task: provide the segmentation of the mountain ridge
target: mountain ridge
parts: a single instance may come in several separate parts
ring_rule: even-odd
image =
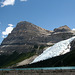
[[[47,47],[49,47],[60,41],[68,39],[73,36],[74,36],[74,32],[67,26],[62,26],[58,28],[55,28],[54,31],[50,31],[43,28],[37,26],[33,24],[26,21],[23,21],[19,22],[13,30],[2,42],[0,46],[0,56],[1,56],[0,59],[3,61],[1,62],[0,62],[3,66],[4,64],[2,63],[5,61],[1,59],[1,58],[2,56],[5,60],[6,61],[11,58],[13,59],[8,63],[7,61],[8,66],[10,62],[15,64],[22,61],[27,59],[28,60],[29,60],[30,57],[37,55],[37,56],[41,54],[45,49]],[[75,43],[73,44],[72,42],[71,46],[72,44],[72,49],[74,49],[75,47],[74,45]],[[4,56],[8,57],[9,58],[4,58]],[[29,61],[29,62],[33,62],[31,61]]]
[[[57,28],[57,30],[60,29],[62,30],[63,28],[67,31],[61,32],[62,31],[58,32],[59,31],[55,32],[55,28],[54,31],[50,31],[37,26],[33,24],[26,21],[22,21],[20,22],[19,22],[15,28],[13,30],[7,37],[8,38],[5,38],[2,42],[0,46],[0,52],[1,54],[3,50],[5,52],[9,54],[10,54],[16,50],[16,51],[20,53],[23,52],[30,52],[29,48],[31,48],[31,51],[33,51],[34,44],[35,46],[36,44],[39,48],[40,45],[47,46],[47,44],[48,42],[50,46],[51,45],[62,40],[67,39],[73,36],[73,33],[72,33],[70,28],[68,26],[64,26]],[[7,48],[7,52],[6,50]]]

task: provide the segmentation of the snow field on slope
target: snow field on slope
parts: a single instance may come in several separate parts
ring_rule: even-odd
[[[66,40],[61,41],[57,43],[51,47],[47,48],[44,52],[43,50],[43,53],[34,59],[31,63],[33,63],[45,60],[53,57],[62,55],[68,52],[70,52],[70,48],[71,48],[70,44],[75,38],[75,36]]]

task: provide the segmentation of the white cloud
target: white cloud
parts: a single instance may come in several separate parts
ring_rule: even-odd
[[[2,4],[1,7],[7,6],[10,5],[14,5],[16,0],[5,0],[2,2],[0,2]],[[19,0],[23,2],[25,1],[25,2],[29,0]]]
[[[27,0],[19,0],[22,1],[29,1]]]
[[[5,38],[4,34],[2,37],[3,38]]]
[[[14,26],[12,24],[8,24],[9,28],[10,27]]]
[[[71,29],[74,31],[75,31],[75,28]]]
[[[1,7],[3,7],[9,5],[14,5],[15,4],[15,0],[3,0],[5,1],[0,3],[2,4]]]
[[[2,32],[2,38],[6,38],[4,37],[9,34],[9,32],[10,34],[13,29],[13,25],[12,24],[8,24],[8,26],[5,30],[5,31]]]

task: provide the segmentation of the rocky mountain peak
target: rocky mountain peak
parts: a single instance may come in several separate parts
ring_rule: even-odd
[[[38,47],[42,45],[45,46],[47,46],[49,43],[51,45],[64,39],[67,39],[71,37],[72,36],[74,35],[71,33],[58,33],[57,35],[56,31],[67,31],[71,30],[68,26],[64,26],[57,28],[54,30],[56,32],[52,32],[43,28],[37,26],[29,22],[25,21],[20,21],[22,22],[19,22],[13,30],[2,42],[0,46],[0,53],[3,51],[4,54],[5,52],[10,54],[11,53],[15,51],[19,52],[19,53],[23,52],[28,53],[26,52],[30,52],[34,50],[35,45],[39,46]]]
[[[29,22],[25,21],[22,21],[18,23],[16,27],[20,27],[23,28],[21,27],[26,28],[37,26]]]
[[[12,53],[12,52],[16,51],[20,53],[21,52],[30,52],[34,50],[33,46],[34,48],[34,44],[35,46],[37,43],[38,47],[40,45],[46,45],[46,44],[49,40],[47,38],[48,34],[51,34],[51,32],[47,30],[37,26],[33,24],[26,21],[23,21],[19,22],[13,30],[2,42],[0,48],[1,51],[4,51],[5,54],[5,50],[8,54],[8,52]]]
[[[13,32],[15,29],[15,31],[19,29],[20,30],[30,30],[34,28],[35,27],[37,26],[29,22],[25,21],[22,21],[18,23],[16,27],[17,28],[14,28]]]
[[[55,27],[54,32],[60,32],[71,31],[71,29],[66,25],[62,26],[58,28],[56,28]]]
[[[18,31],[33,31],[43,33],[50,32],[52,31],[49,31],[38,26],[26,21],[22,21],[17,24],[16,28],[14,28],[13,32]]]

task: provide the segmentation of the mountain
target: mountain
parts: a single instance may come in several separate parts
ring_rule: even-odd
[[[39,53],[38,54],[42,52],[42,50],[41,52],[38,48],[52,45],[62,40],[67,39],[73,36],[73,32],[71,32],[71,30],[68,26],[64,26],[54,29],[54,31],[50,31],[37,26],[33,24],[26,21],[23,21],[19,22],[15,28],[13,30],[2,42],[0,46],[0,54],[11,54],[16,51],[16,52],[21,53],[25,53],[34,51]],[[63,30],[65,32],[60,32]],[[37,47],[37,51],[36,49]]]
[[[25,64],[27,64],[31,63],[34,59],[44,51],[45,53],[46,48],[47,48],[53,45],[58,42],[68,39],[75,35],[75,34],[69,27],[65,25],[66,26],[62,26],[58,28],[56,28],[52,31],[44,29],[33,24],[29,22],[25,21],[20,21],[22,22],[19,22],[9,35],[3,40],[0,46],[0,67],[5,67],[13,65],[19,64],[23,62],[28,62]],[[72,44],[72,49],[75,48],[74,44],[72,42],[71,46]],[[63,49],[62,51],[64,51]]]
[[[19,22],[16,27],[15,27],[11,33],[11,34],[8,35],[7,38],[4,39],[1,44],[0,48],[0,52],[1,54],[4,53],[11,54],[15,51],[19,52],[17,53],[21,53],[24,52],[22,53],[29,52],[30,52],[34,50],[33,48],[34,48],[36,44],[38,46],[43,45],[47,45],[45,44],[49,41],[47,40],[46,40],[48,35],[52,34],[51,33],[51,31],[46,30],[31,23],[24,21],[20,22]]]

